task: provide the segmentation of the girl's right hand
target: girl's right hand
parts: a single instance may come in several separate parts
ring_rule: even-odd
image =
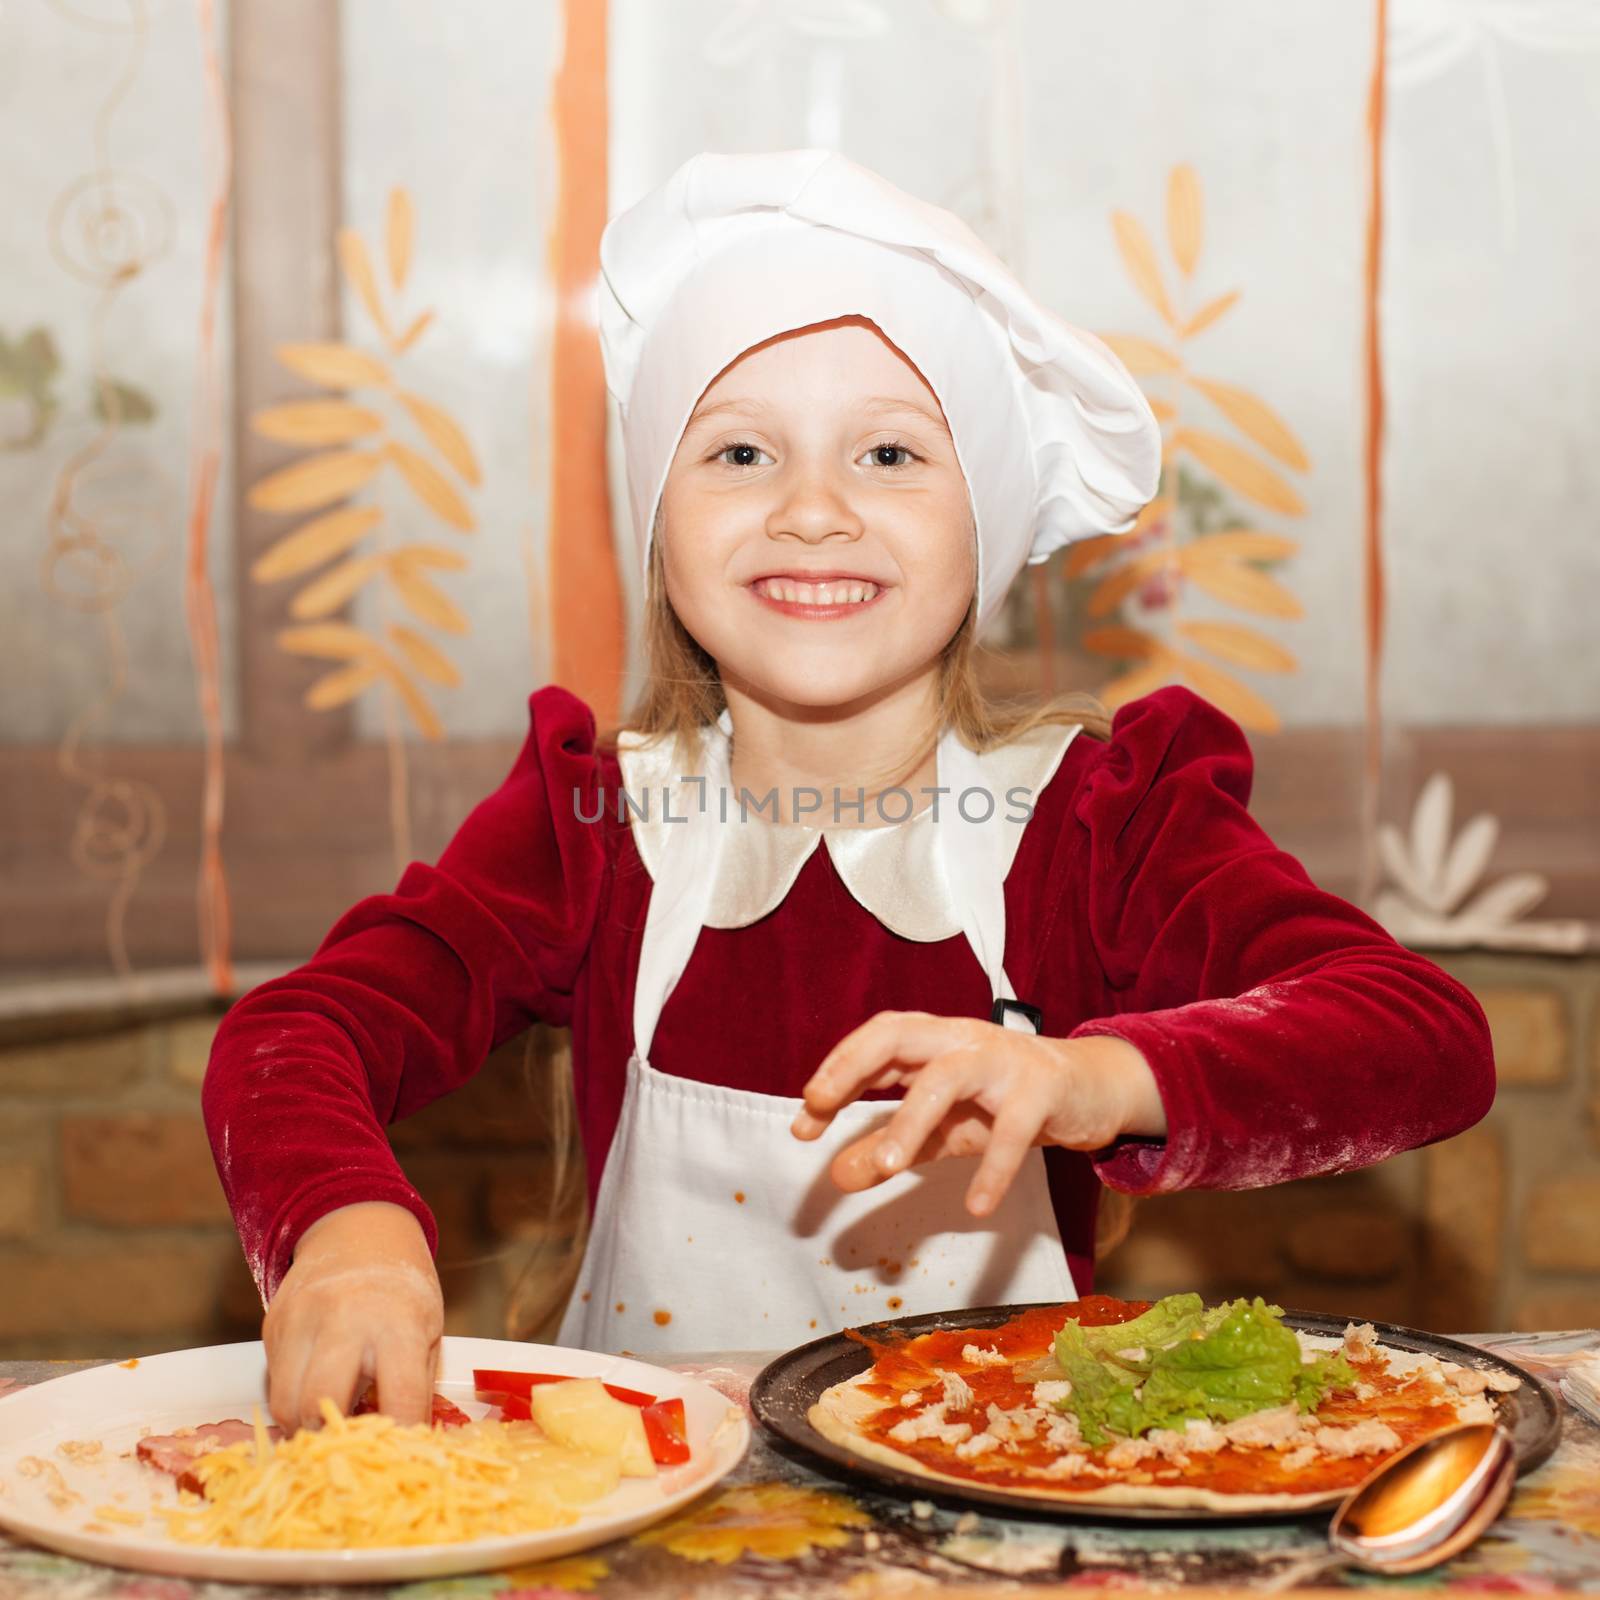
[[[307,1229],[296,1246],[293,1262],[267,1309],[262,1332],[268,1363],[268,1402],[273,1419],[287,1432],[322,1422],[318,1401],[326,1395],[347,1415],[367,1377],[374,1379],[382,1412],[404,1425],[428,1420],[443,1324],[443,1299],[436,1271],[421,1225],[407,1209],[385,1202],[364,1202],[327,1212]]]

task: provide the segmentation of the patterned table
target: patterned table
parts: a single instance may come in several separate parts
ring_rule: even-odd
[[[371,1589],[327,1588],[318,1595],[361,1600],[381,1593],[403,1600],[629,1600],[644,1596],[747,1596],[762,1600],[852,1600],[863,1595],[955,1587],[971,1600],[981,1591],[1042,1594],[1087,1588],[1187,1590],[1282,1590],[1361,1586],[1546,1593],[1564,1590],[1600,1593],[1600,1425],[1566,1407],[1562,1445],[1545,1466],[1521,1482],[1507,1516],[1462,1559],[1418,1578],[1385,1580],[1342,1570],[1328,1559],[1324,1525],[1316,1521],[1205,1529],[1009,1519],[908,1502],[829,1475],[772,1445],[759,1429],[751,1453],[725,1484],[670,1522],[587,1554],[505,1572]],[[260,1586],[195,1583],[118,1571],[12,1543],[0,1535],[0,1600],[211,1600],[288,1594]],[[1600,1332],[1477,1336],[1472,1342],[1502,1351],[1554,1383],[1578,1355],[1600,1350]],[[741,1402],[766,1356],[745,1354],[676,1361]],[[0,1363],[0,1393],[93,1363]]]

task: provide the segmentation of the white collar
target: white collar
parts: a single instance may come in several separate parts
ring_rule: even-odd
[[[727,828],[704,925],[717,928],[739,928],[763,918],[781,903],[819,842],[825,841],[834,868],[854,898],[892,932],[918,942],[937,942],[961,932],[964,926],[935,849],[934,826],[948,815],[955,796],[939,796],[940,815],[927,805],[903,822],[857,827],[777,823],[752,814],[740,821],[736,797],[729,795]],[[683,781],[682,764],[669,739],[648,741],[630,729],[619,736],[618,754],[635,846],[652,880],[658,880],[661,853],[700,801],[702,783]],[[1001,830],[995,857],[1003,878],[1013,859],[1028,817],[1081,725],[1043,724],[1024,736],[970,757],[995,805],[985,827]],[[704,739],[727,738],[731,727],[726,709],[715,727],[703,730]]]

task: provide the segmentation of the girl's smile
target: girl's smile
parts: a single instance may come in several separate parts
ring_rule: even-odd
[[[779,573],[765,574],[744,587],[764,607],[782,614],[810,621],[840,620],[869,612],[888,592],[890,585],[858,574],[840,571],[815,572],[794,569]]]

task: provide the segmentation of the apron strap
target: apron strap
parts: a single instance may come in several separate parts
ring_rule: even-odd
[[[640,1059],[647,1060],[655,1028],[666,1000],[687,965],[708,912],[727,826],[738,824],[720,820],[730,776],[729,755],[730,714],[724,709],[715,727],[702,730],[702,753],[698,771],[706,780],[675,783],[671,789],[671,816],[686,818],[659,854],[658,869],[649,900],[634,993],[633,1014],[634,1052]],[[648,804],[666,796],[645,796]]]
[[[958,906],[964,933],[989,979],[994,1002],[990,1019],[1005,1026],[1042,1031],[1042,1012],[1019,999],[1004,966],[1006,919],[1004,892],[1007,848],[1004,830],[993,825],[992,818],[1004,798],[991,794],[976,755],[948,728],[940,737],[937,753],[937,783],[946,789],[935,826],[937,852],[954,905]],[[962,796],[972,794],[966,811],[961,807]]]

